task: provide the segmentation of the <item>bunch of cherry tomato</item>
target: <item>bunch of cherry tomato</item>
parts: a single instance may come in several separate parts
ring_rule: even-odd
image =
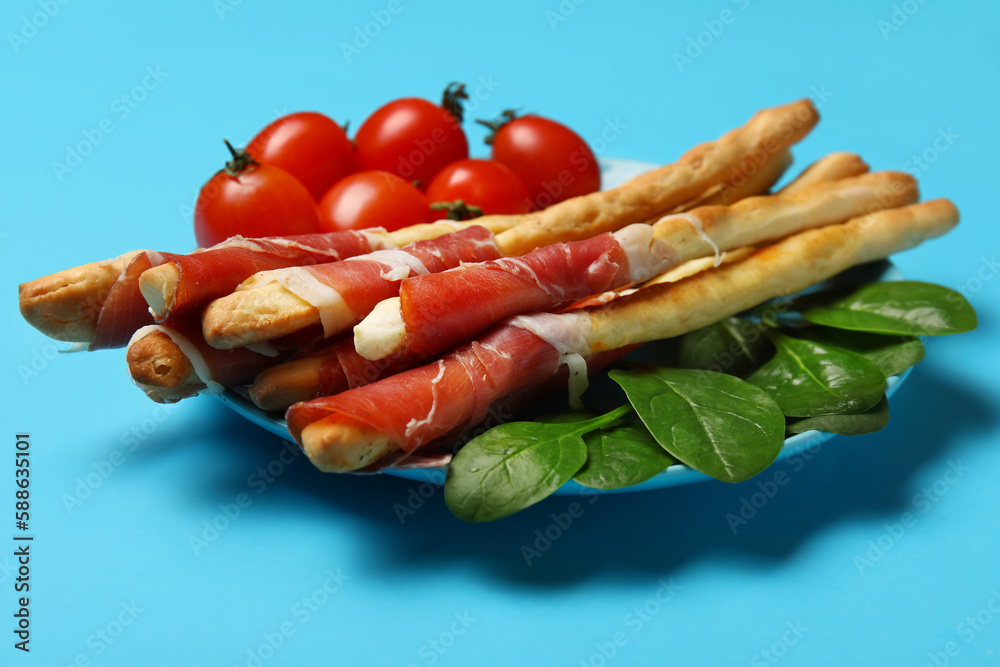
[[[323,114],[302,111],[279,118],[263,129],[242,151],[226,142],[233,158],[202,187],[195,208],[195,231],[199,246],[210,246],[236,234],[251,237],[290,235],[379,227],[391,230],[443,218],[466,219],[480,215],[526,213],[600,188],[599,164],[584,139],[564,125],[536,115],[519,116],[507,110],[496,121],[479,121],[493,131],[485,141],[492,146],[491,159],[470,159],[468,141],[462,127],[462,100],[467,98],[462,84],[450,84],[440,105],[421,98],[399,98],[378,109],[360,126],[352,142],[344,128]]]

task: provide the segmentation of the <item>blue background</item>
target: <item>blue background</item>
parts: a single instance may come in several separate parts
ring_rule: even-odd
[[[0,664],[58,665],[416,665],[525,664],[978,665],[1000,663],[1000,552],[997,352],[1000,235],[996,213],[998,5],[986,2],[774,2],[714,0],[700,3],[400,2],[400,11],[349,59],[342,50],[388,2],[288,3],[231,0],[163,3],[54,2],[45,18],[42,2],[11,0],[0,13],[4,143],[0,208],[0,312],[4,313],[3,441],[0,459],[0,544],[12,536],[14,432],[30,431],[33,445],[32,653],[13,650],[13,548],[0,548]],[[565,529],[551,527],[574,499],[559,496],[494,525],[466,526],[449,515],[440,492],[397,478],[326,477],[284,451],[280,443],[211,399],[191,400],[164,412],[129,384],[121,351],[68,356],[18,318],[14,284],[141,246],[181,252],[192,248],[191,209],[198,188],[224,161],[223,136],[242,143],[277,115],[311,108],[356,125],[390,97],[435,97],[450,80],[485,84],[471,117],[492,117],[506,107],[521,107],[560,119],[593,141],[610,122],[625,126],[601,154],[662,163],[744,121],[758,108],[813,95],[825,119],[796,151],[799,168],[830,150],[858,151],[875,167],[917,171],[925,197],[951,196],[964,214],[955,233],[895,258],[905,275],[965,290],[980,313],[980,328],[969,335],[928,341],[928,355],[894,399],[891,425],[877,435],[835,439],[796,464],[785,463],[740,486],[713,483],[598,499]],[[99,144],[67,173],[52,166],[105,121]],[[521,552],[547,530],[558,537],[529,566]],[[148,68],[160,72],[132,109],[115,100],[142,84]],[[730,526],[745,501],[762,505],[745,524]],[[422,491],[430,495],[413,514],[396,515]],[[779,488],[766,484],[779,469],[788,476]]]

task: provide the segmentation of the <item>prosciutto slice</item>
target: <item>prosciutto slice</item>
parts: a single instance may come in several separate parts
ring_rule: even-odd
[[[167,260],[177,266],[179,278],[169,310],[164,316],[157,320],[162,323],[170,322],[199,310],[210,301],[230,293],[243,281],[257,272],[282,268],[332,262],[369,253],[385,246],[378,235],[357,231],[344,231],[325,234],[314,234],[288,237],[254,238],[234,237],[213,247],[186,255],[170,255]]]
[[[419,361],[416,357],[405,353],[394,355],[373,362],[362,357],[355,351],[353,340],[349,337],[337,341],[332,345],[317,353],[308,356],[323,356],[323,362],[319,372],[319,396],[328,396],[372,383],[382,378],[409,369]]]
[[[405,277],[436,273],[467,263],[476,263],[501,257],[492,232],[481,226],[473,226],[429,240],[412,243],[402,248],[377,251],[345,261],[260,273],[240,286],[240,290],[255,289],[275,281],[319,310],[325,337],[329,337],[359,322],[381,301],[397,295]]]
[[[122,273],[112,287],[100,310],[93,338],[86,349],[93,350],[119,348],[127,345],[133,333],[141,327],[155,323],[139,290],[138,279],[142,272],[160,264],[165,255],[146,251],[135,256]]]
[[[237,236],[209,248],[195,251],[187,255],[146,251],[136,255],[113,286],[99,313],[94,339],[89,346],[90,350],[124,347],[138,328],[155,322],[138,287],[139,277],[144,271],[168,262],[177,266],[179,276],[172,304],[167,314],[159,322],[172,324],[195,312],[212,300],[230,293],[243,281],[258,271],[327,262],[369,253],[383,246],[379,236],[363,232],[348,231],[335,233],[251,239]]]
[[[552,310],[579,299],[618,288],[650,277],[670,266],[677,258],[669,245],[659,241],[651,247],[652,228],[648,225],[634,225],[619,232],[603,234],[583,241],[550,244],[520,257],[499,259],[438,274],[415,277],[404,282],[400,290],[400,309],[405,328],[405,349],[418,357],[432,356],[475,337],[503,319],[517,314]]]
[[[298,440],[304,426],[331,416],[365,424],[386,435],[407,453],[446,435],[460,432],[486,418],[491,403],[521,387],[540,384],[554,375],[560,364],[560,353],[549,343],[528,331],[517,327],[504,326],[432,363],[391,376],[374,383],[336,395],[293,405],[285,414],[291,434]]]
[[[456,441],[457,432],[446,434],[415,450],[394,452],[355,472],[367,474],[380,472],[387,469],[405,469],[439,467],[449,464],[454,453],[469,440],[500,424],[510,421],[518,412],[536,401],[565,390],[570,376],[569,366],[562,366],[544,384],[526,387],[500,399],[491,405],[487,418],[470,429],[465,429],[461,438]],[[638,347],[633,345],[614,350],[596,353],[586,359],[588,375],[596,373]]]

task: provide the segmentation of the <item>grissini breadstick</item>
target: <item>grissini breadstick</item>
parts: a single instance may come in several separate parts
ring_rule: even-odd
[[[677,208],[670,212],[681,212],[704,206],[731,205],[745,198],[767,194],[792,164],[793,158],[791,151],[787,149],[775,155],[766,157],[762,163],[753,163],[751,170],[745,171],[738,169],[726,180],[697,198]],[[661,216],[657,216],[645,222],[652,224]]]
[[[752,157],[762,164],[751,183],[740,187],[767,189],[761,184],[772,176],[776,179],[787,158],[785,151],[809,132],[819,118],[808,99],[758,112],[746,125],[726,133],[719,140],[696,146],[677,162],[645,173],[617,188],[570,199],[522,218],[524,222],[494,237],[499,254],[512,257],[551,243],[582,239],[624,227],[670,211],[718,185],[742,161]],[[236,293],[212,303],[203,318],[204,336],[214,347],[231,348],[291,333],[322,319],[324,310],[333,311],[332,301],[348,300],[354,294],[386,286],[346,282],[335,267],[328,274],[323,265],[308,269],[308,276],[295,269],[269,274],[266,280],[252,279],[242,284]],[[343,312],[344,326],[352,326],[371,311]],[[325,287],[323,303],[317,303],[316,282]],[[343,329],[324,326],[327,338]]]
[[[215,350],[202,341],[197,323],[169,325],[149,325],[136,330],[127,348],[126,357],[133,382],[152,400],[159,403],[171,403],[203,393],[217,393],[226,387],[248,383],[265,368],[283,360],[287,355],[270,350],[256,351],[245,348],[234,350]]]
[[[860,175],[869,172],[869,166],[856,154],[845,152],[833,152],[821,158],[809,166],[793,180],[777,191],[781,194],[789,194],[822,182],[827,182]]]
[[[655,285],[597,307],[557,315],[546,313],[513,318],[477,341],[457,349],[435,362],[338,395],[296,404],[285,414],[291,432],[316,466],[325,471],[346,471],[367,465],[394,451],[410,452],[439,437],[476,423],[495,400],[550,377],[563,362],[578,370],[584,356],[637,343],[679,335],[707,325],[775,297],[792,294],[855,265],[888,256],[950,231],[958,221],[958,212],[948,200],[935,201],[877,212],[842,223],[801,232],[753,252],[746,258],[675,282]]]
[[[763,243],[807,228],[840,222],[870,211],[913,203],[918,195],[915,179],[901,172],[879,172],[810,186],[787,194],[744,199],[729,207],[708,206],[664,217],[654,225],[633,225],[614,233],[572,243],[549,245],[517,258],[504,258],[437,274],[417,276],[402,283],[398,297],[378,305],[368,317],[355,327],[356,352],[369,359],[380,359],[388,355],[409,354],[418,358],[435,355],[474,337],[502,319],[516,314],[549,310],[573,300],[644,281],[688,260],[714,254],[717,260],[722,251]]]

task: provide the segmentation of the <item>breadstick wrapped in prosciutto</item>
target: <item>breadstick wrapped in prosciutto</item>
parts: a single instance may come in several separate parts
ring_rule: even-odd
[[[338,233],[256,239],[232,238],[211,248],[184,255],[143,250],[131,252],[114,259],[85,265],[47,276],[20,286],[20,309],[24,318],[43,333],[55,339],[87,344],[91,350],[123,347],[138,328],[154,322],[146,300],[147,295],[154,305],[153,311],[164,321],[174,321],[200,308],[217,296],[228,293],[242,280],[263,269],[331,261],[369,252],[385,245],[377,233],[355,232]],[[154,277],[143,280],[149,273]]]
[[[200,249],[188,255],[137,250],[112,259],[71,268],[21,285],[19,289],[20,310],[25,320],[43,333],[57,340],[85,344],[91,349],[123,347],[138,327],[154,322],[174,323],[199,310],[213,299],[231,292],[238,284],[258,271],[335,261],[384,248],[397,247],[418,240],[432,238],[468,227],[470,223],[440,221],[414,226],[388,233],[380,229],[282,237],[254,238],[234,237],[208,249]],[[503,231],[523,221],[521,216],[487,216],[475,222],[496,232]]]
[[[950,230],[958,221],[957,209],[947,200],[936,201],[872,213],[841,223],[798,233],[770,246],[757,249],[743,259],[674,282],[654,285],[596,307],[557,315],[545,313],[516,317],[473,342],[452,351],[437,361],[335,396],[295,404],[286,414],[290,431],[316,466],[327,471],[348,471],[364,467],[395,451],[411,452],[442,436],[458,432],[482,419],[492,402],[551,377],[564,362],[573,374],[581,372],[584,356],[647,341],[676,336],[707,325],[775,297],[794,293],[847,269],[910,248]]]
[[[216,350],[204,342],[197,321],[172,325],[147,325],[137,330],[128,344],[126,355],[130,375],[134,383],[152,400],[158,403],[171,403],[203,393],[212,394],[221,392],[224,388],[249,383],[263,370],[283,360],[289,355],[275,350],[242,348],[234,350]]]
[[[399,298],[382,303],[355,330],[355,348],[364,358],[377,359],[390,355],[432,356],[475,337],[503,319],[521,313],[551,310],[558,305],[649,279],[685,261],[779,238],[803,229],[837,223],[866,212],[913,203],[918,195],[916,183],[911,176],[898,172],[880,172],[814,185],[789,194],[747,198],[729,207],[711,206],[664,217],[653,226],[639,225],[578,242],[546,246],[518,258],[503,258],[438,274],[413,277],[401,285]]]
[[[261,271],[328,263],[366,254],[379,250],[399,247],[417,240],[428,240],[469,227],[470,223],[446,221],[418,225],[389,233],[379,230],[348,231],[292,237],[274,237],[257,239],[234,237],[210,249],[185,255],[168,255],[160,265],[143,272],[139,279],[139,288],[157,323],[171,323],[199,312],[212,300],[230,294],[241,282]],[[487,228],[494,232],[507,230],[519,222],[517,216],[490,216],[476,221],[477,226]]]

